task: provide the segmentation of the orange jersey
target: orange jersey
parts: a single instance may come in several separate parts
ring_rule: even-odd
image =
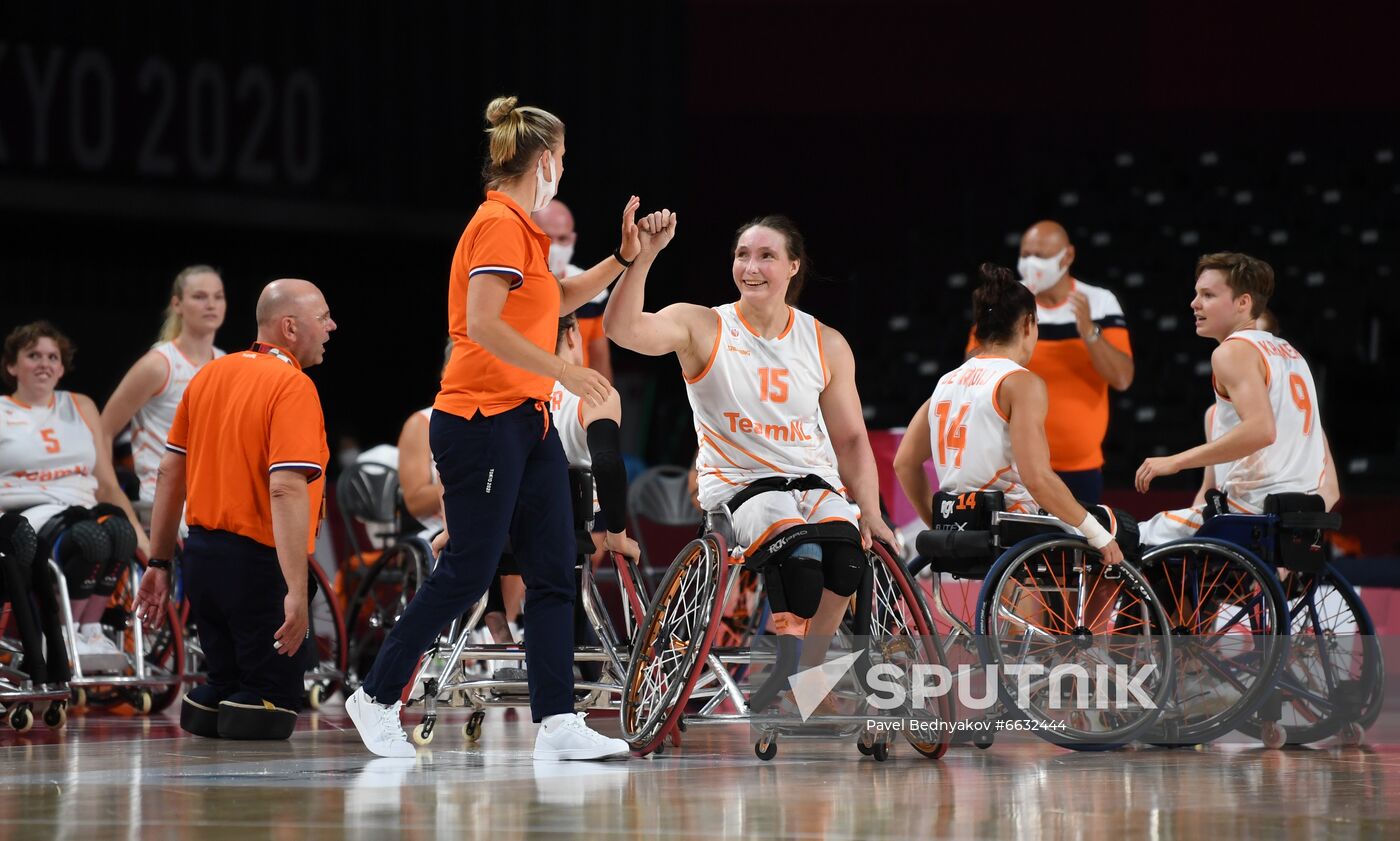
[[[1102,445],[1107,429],[1109,414],[1108,385],[1093,366],[1087,345],[1079,335],[1072,306],[1067,298],[1061,305],[1053,307],[1037,306],[1039,337],[1027,368],[1045,381],[1048,394],[1048,410],[1045,427],[1052,469],[1063,472],[1098,469],[1103,465]],[[1075,280],[1071,292],[1083,292],[1089,299],[1091,316],[1102,331],[1102,340],[1128,355],[1132,355],[1130,340],[1122,310],[1113,292]],[[969,336],[968,351],[975,347],[975,339]]]
[[[433,408],[467,419],[477,414],[496,415],[529,400],[548,401],[554,380],[548,375],[538,375],[505,363],[467,336],[468,289],[473,277],[486,273],[511,278],[510,290],[500,318],[536,346],[552,355],[555,349],[562,291],[547,262],[550,239],[521,207],[502,192],[488,191],[486,200],[478,209],[459,240],[450,271],[448,310],[453,349]]]
[[[604,338],[603,317],[600,315],[596,317],[581,317],[577,319],[579,331],[582,338],[582,364],[586,367],[590,367],[590,346],[592,342]]]
[[[191,381],[177,409],[166,448],[186,456],[187,524],[231,532],[275,548],[268,478],[273,471],[287,469],[305,472],[312,523],[307,536],[307,552],[313,553],[325,482],[320,481],[329,458],[321,405],[316,387],[291,355],[274,347],[267,352],[243,351],[206,362]]]

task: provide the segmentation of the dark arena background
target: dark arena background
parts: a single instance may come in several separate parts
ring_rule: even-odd
[[[940,378],[963,362],[980,262],[1016,267],[1020,234],[1039,218],[1061,221],[1077,249],[1073,275],[1117,294],[1131,333],[1136,376],[1127,392],[1111,392],[1104,499],[1140,518],[1188,504],[1201,478],[1196,469],[1132,490],[1139,463],[1201,443],[1201,414],[1211,402],[1210,342],[1195,335],[1190,311],[1196,258],[1209,251],[1244,251],[1269,261],[1278,278],[1270,308],[1311,367],[1341,487],[1335,563],[1363,593],[1379,638],[1400,633],[1400,368],[1400,64],[1386,6],[1364,3],[1079,2],[676,0],[672,2],[0,3],[0,329],[48,318],[75,341],[78,355],[62,386],[104,403],[126,370],[154,343],[174,274],[191,263],[219,268],[229,312],[216,344],[242,350],[254,340],[253,303],[274,277],[306,277],[322,289],[338,327],[312,377],[324,404],[334,489],[344,455],[394,441],[405,418],[434,400],[447,330],[447,278],[454,247],[482,198],[483,108],[497,94],[551,110],[567,124],[567,174],[559,194],[578,220],[577,264],[589,267],[611,253],[627,196],[684,220],[649,276],[647,305],[732,302],[731,250],[737,226],[765,213],[787,213],[806,235],[812,273],[800,306],[847,337],[888,503],[902,526],[912,517],[889,468],[895,438]],[[72,710],[64,729],[0,730],[0,838],[79,838],[115,833],[165,838],[286,837],[871,837],[1397,837],[1400,833],[1400,726],[1382,716],[1363,749],[1323,743],[1273,752],[1245,740],[1193,750],[1068,751],[1031,738],[979,751],[960,744],[932,763],[902,744],[895,764],[875,764],[848,744],[786,742],[776,762],[760,763],[746,727],[687,729],[684,746],[626,763],[532,771],[529,715],[491,709],[482,742],[463,741],[459,709],[417,767],[374,776],[337,697],[304,714],[290,743],[216,743],[180,733],[177,709],[141,718],[128,703]],[[695,430],[675,356],[647,358],[613,346],[628,474],[694,461]],[[332,578],[352,553],[333,500],[322,564]],[[616,716],[601,711],[590,722],[617,736]]]

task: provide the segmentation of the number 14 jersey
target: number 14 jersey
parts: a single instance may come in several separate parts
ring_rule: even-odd
[[[1008,375],[1028,370],[1007,358],[976,356],[942,377],[935,388],[929,403],[930,442],[940,491],[957,494],[982,491],[1003,491],[1006,511],[1021,513],[1036,513],[1037,507],[1022,482],[1012,452],[1008,418],[996,400],[998,388]]]

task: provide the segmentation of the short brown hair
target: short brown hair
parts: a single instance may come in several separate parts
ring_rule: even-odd
[[[19,355],[42,338],[51,338],[57,345],[65,372],[72,370],[76,349],[70,339],[48,321],[41,320],[14,328],[5,339],[3,349],[3,366],[0,366],[0,377],[7,387],[16,387],[16,381],[9,373],[8,368],[17,364]]]
[[[1251,315],[1257,319],[1264,311],[1275,287],[1274,271],[1267,262],[1242,253],[1232,252],[1221,252],[1203,255],[1196,264],[1195,276],[1197,280],[1207,269],[1223,272],[1234,299],[1248,293],[1251,297]]]

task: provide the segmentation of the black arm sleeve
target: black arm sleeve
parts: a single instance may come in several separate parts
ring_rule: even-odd
[[[592,470],[600,508],[600,521],[607,531],[616,533],[625,531],[627,519],[627,480],[625,467],[620,450],[620,431],[617,423],[609,419],[600,419],[592,422],[586,429],[587,440],[592,462]]]

